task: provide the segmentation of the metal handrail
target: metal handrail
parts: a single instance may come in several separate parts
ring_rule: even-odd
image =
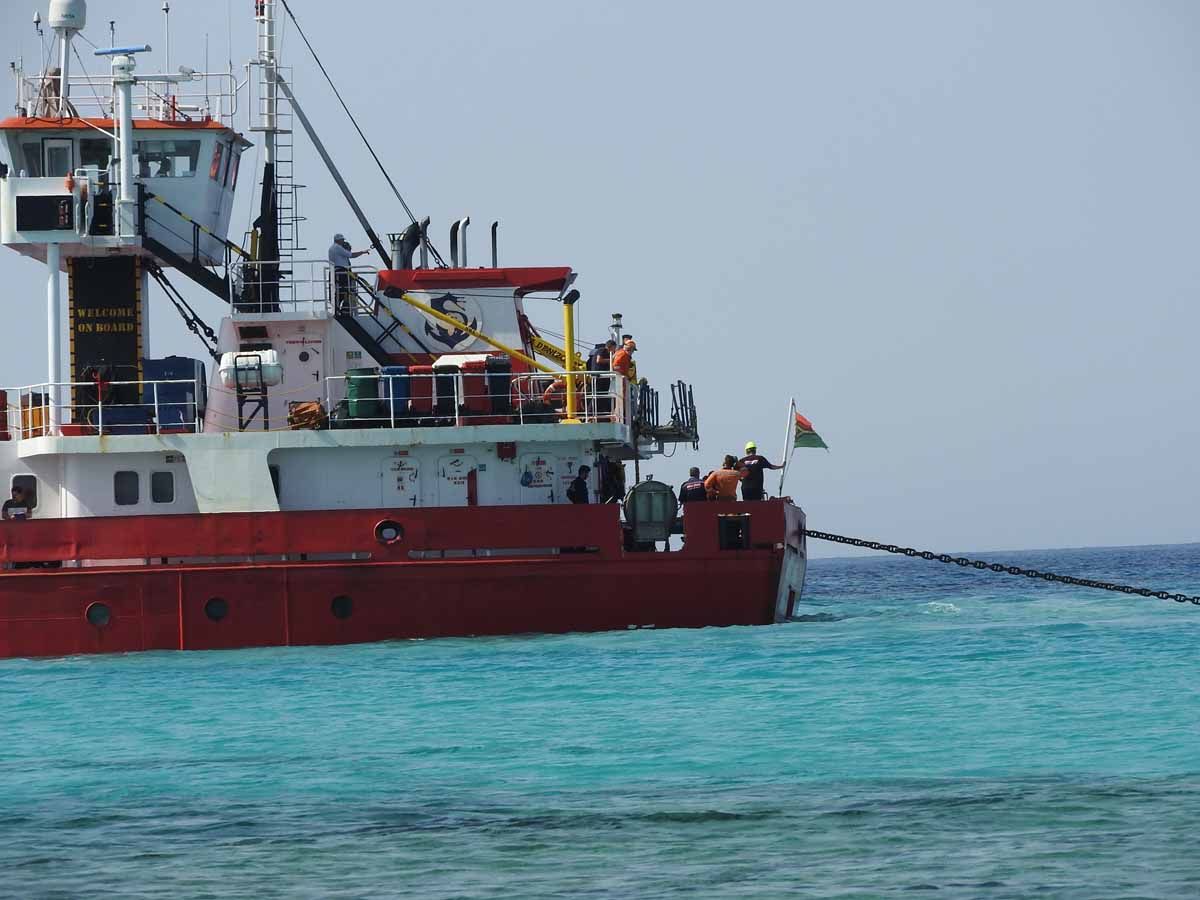
[[[507,378],[505,393],[492,392],[486,374],[483,390],[468,392],[463,373],[342,375],[323,378],[321,398],[309,396],[309,401],[323,398],[325,409],[333,413],[342,402],[373,401],[379,415],[354,417],[346,421],[394,428],[430,425],[515,424],[553,424],[565,419],[564,407],[542,403],[543,392],[556,379],[566,379],[566,371],[551,373],[518,373]],[[192,378],[177,379],[89,381],[33,384],[7,389],[8,405],[3,431],[19,441],[48,436],[103,435],[144,428],[146,433],[162,434],[167,427],[174,433],[178,425],[163,425],[164,412],[178,407],[191,413],[180,417],[185,428],[198,432],[204,431],[201,398],[205,386]],[[617,373],[575,372],[579,401],[578,422],[630,424],[630,383]],[[428,407],[397,411],[396,378],[428,381]],[[349,398],[349,382],[358,379],[377,382],[381,388],[374,397]],[[191,400],[164,400],[159,389],[173,385],[193,385],[197,389]],[[95,400],[59,402],[56,398],[69,397],[72,389],[95,391]],[[136,402],[117,402],[110,398],[113,390],[136,388]],[[145,410],[145,418],[128,421],[118,410]],[[452,384],[452,396],[440,397],[436,391],[445,384]],[[214,385],[210,389],[221,394],[227,391]],[[148,392],[151,400],[141,402]]]
[[[516,374],[511,377],[506,394],[497,394],[489,391],[466,393],[463,373],[447,373],[390,375],[384,374],[331,376],[324,379],[324,407],[331,412],[352,401],[348,396],[349,382],[356,380],[387,382],[387,387],[378,391],[377,396],[354,398],[357,402],[378,403],[382,411],[379,416],[356,416],[349,420],[391,427],[407,427],[417,422],[459,425],[495,424],[497,418],[511,418],[511,423],[519,425],[557,423],[566,417],[565,406],[547,406],[542,401],[543,392],[555,379],[567,377],[567,372]],[[627,423],[628,397],[628,382],[617,374],[576,372],[580,405],[576,419],[585,424]],[[395,378],[430,381],[430,408],[398,416],[396,412]],[[436,393],[439,379],[452,381],[453,397],[441,398]],[[496,399],[504,399],[511,412],[499,413],[491,411]],[[471,411],[469,401],[486,401],[489,412]]]
[[[203,430],[199,395],[204,386],[194,378],[149,380],[111,380],[76,382],[42,383],[7,389],[8,405],[4,431],[19,441],[46,436],[83,436],[89,428],[102,435],[118,428],[147,428],[147,433],[162,434],[164,426],[162,422],[164,411],[177,407],[191,411],[190,426],[196,433]],[[125,403],[104,399],[111,389],[137,387],[139,399],[149,387],[152,401]],[[169,385],[195,385],[196,393],[190,401],[171,401],[160,398],[160,388]],[[96,391],[96,400],[82,403],[55,402],[54,398],[68,394],[75,388]],[[116,409],[145,409],[149,422],[113,422]],[[105,410],[109,415],[108,432],[105,425]],[[82,410],[82,420],[68,421],[76,418]],[[95,421],[90,420],[94,411]]]
[[[134,118],[177,122],[215,120],[231,125],[235,122],[238,111],[238,96],[243,86],[232,72],[193,72],[189,81],[138,78],[138,94],[135,98]],[[84,75],[70,75],[67,80],[71,105],[79,117],[112,119],[115,102],[110,75]],[[58,118],[58,77],[43,75],[22,76],[18,95],[29,100],[28,115]],[[53,84],[53,95],[47,94],[47,86]]]
[[[234,315],[260,315],[266,312],[304,312],[315,314],[332,315],[335,311],[336,288],[333,267],[324,259],[293,259],[284,261],[242,260],[236,264],[234,276],[236,297],[246,296],[246,288],[258,288],[258,296],[263,297],[265,287],[278,291],[278,301],[272,305],[279,308],[266,309],[267,304],[242,302],[237,304]],[[378,273],[378,268],[366,266],[351,267],[352,276],[372,280]],[[263,277],[263,272],[272,268],[276,269],[274,277]],[[351,294],[356,296],[353,277],[350,286]]]

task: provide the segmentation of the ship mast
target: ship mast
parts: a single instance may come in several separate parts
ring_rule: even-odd
[[[46,297],[47,329],[49,426],[53,429],[59,425],[58,383],[62,380],[61,363],[61,332],[62,328],[60,271],[63,264],[59,243],[51,242],[46,245],[47,286]],[[69,68],[71,41],[75,33],[86,25],[86,0],[52,0],[48,12],[48,21],[60,39],[60,74],[58,108],[60,117],[65,117],[69,110]]]
[[[275,0],[256,0],[255,9],[258,39],[257,43],[258,51],[257,64],[260,68],[260,86],[259,121],[254,130],[264,132],[263,154],[265,164],[272,165],[276,162],[276,137],[278,133],[278,97],[276,79],[277,70]]]

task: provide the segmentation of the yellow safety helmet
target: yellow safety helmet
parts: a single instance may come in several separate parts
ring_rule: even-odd
[[[748,452],[757,449],[755,442],[751,441],[745,445],[745,451]]]

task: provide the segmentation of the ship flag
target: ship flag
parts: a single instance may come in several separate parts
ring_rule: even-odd
[[[812,423],[800,413],[795,411],[793,406],[794,424],[794,433],[792,448],[823,448],[828,450],[828,446],[814,429]]]
[[[790,458],[793,450],[800,447],[829,449],[807,418],[797,411],[793,397],[790,404],[788,430],[783,453],[783,469],[780,475],[780,479],[777,496],[783,496],[783,488],[790,466]]]

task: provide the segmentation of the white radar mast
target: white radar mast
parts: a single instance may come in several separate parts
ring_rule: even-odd
[[[48,12],[48,23],[58,36],[60,48],[60,57],[59,74],[60,79],[59,102],[59,113],[62,117],[68,114],[69,106],[69,72],[71,45],[74,35],[86,26],[86,0],[51,0]]]

